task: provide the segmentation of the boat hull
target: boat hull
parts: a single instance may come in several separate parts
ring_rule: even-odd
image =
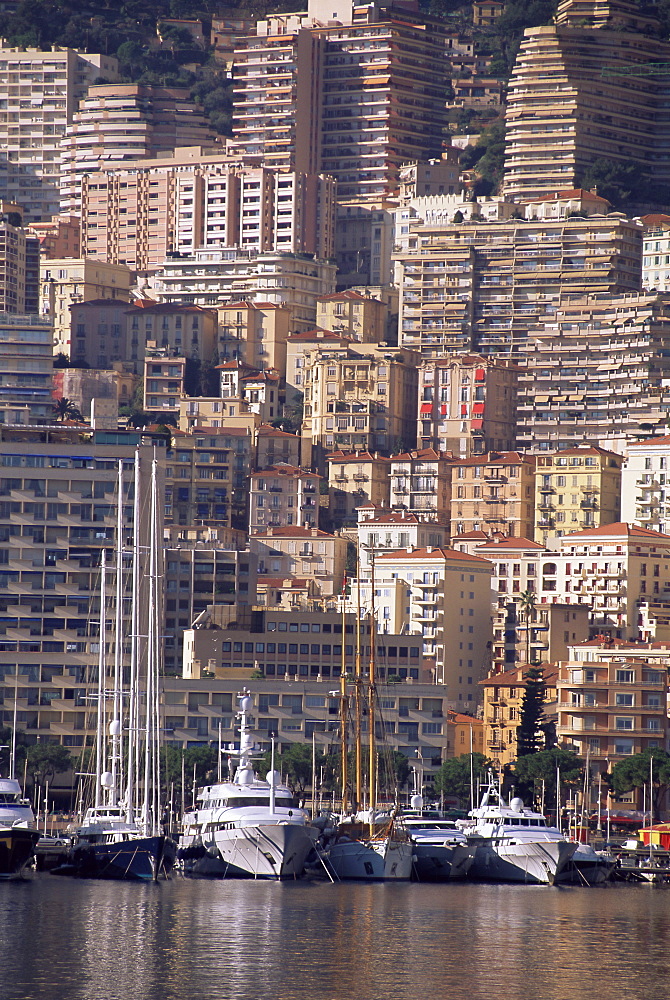
[[[7,829],[0,829],[0,880],[7,880],[26,878],[34,867],[35,859],[35,846],[40,836],[37,831],[27,828],[14,827]]]
[[[66,864],[53,870],[52,874],[69,875],[76,877],[115,880],[151,881],[168,875],[172,868],[176,854],[176,844],[169,837],[162,836],[122,840],[110,843],[82,844],[75,845],[69,852]]]
[[[328,867],[334,877],[339,880],[384,881],[409,880],[412,874],[413,846],[409,840],[381,837],[363,841],[344,839],[339,840],[330,847],[327,858]]]
[[[467,877],[474,860],[474,849],[466,845],[447,845],[420,843],[415,842],[413,846],[413,880],[420,882],[440,882],[463,879]]]
[[[272,879],[285,879],[298,878],[303,874],[306,860],[312,851],[318,834],[317,830],[311,826],[294,823],[277,823],[234,827],[214,831],[214,844],[220,860],[221,872],[212,872],[212,862],[216,860],[211,851],[203,856],[201,870],[196,865],[193,874],[219,874],[224,877]]]
[[[526,884],[552,885],[566,869],[570,862],[576,848],[576,844],[566,841],[533,841],[518,843],[510,843],[502,839],[498,841],[481,841],[475,844],[476,848],[473,863],[469,873],[471,878],[489,881],[514,882]]]

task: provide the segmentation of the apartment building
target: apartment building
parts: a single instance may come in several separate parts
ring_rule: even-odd
[[[341,593],[345,572],[347,552],[347,540],[338,534],[330,534],[315,527],[310,528],[295,525],[282,527],[270,526],[250,536],[249,547],[258,557],[258,573],[261,578],[266,574],[272,577],[281,576],[293,578],[315,579],[322,597],[330,597]]]
[[[558,696],[558,713],[557,734],[560,745],[575,750],[584,760],[588,756],[600,770],[632,755],[654,748],[666,749],[668,737],[667,699],[668,693],[668,668],[670,664],[670,645],[658,643],[642,644],[623,641],[603,642],[597,638],[586,643],[575,644],[567,661],[561,663],[557,684]]]
[[[435,521],[444,521],[448,526],[450,518],[453,458],[431,448],[424,448],[390,456],[391,501],[395,507],[400,507],[424,520]]]
[[[525,357],[520,367],[517,411],[518,417],[517,446],[541,452],[576,446],[586,439],[603,448],[625,453],[628,440],[666,428],[670,367],[665,347],[670,327],[670,296],[649,293],[611,296],[589,296],[561,299],[553,316],[540,328],[536,328],[525,349]]]
[[[259,470],[278,463],[308,467],[309,461],[301,462],[300,449],[300,439],[299,435],[283,431],[269,424],[262,424],[256,432],[256,444],[255,467]]]
[[[246,530],[248,513],[248,480],[254,456],[253,436],[248,428],[239,427],[197,427],[190,433],[176,432],[171,446],[166,453],[165,482],[165,522],[169,525],[209,525],[218,529],[229,527]]]
[[[227,250],[196,250],[192,256],[166,259],[154,279],[153,294],[162,302],[179,302],[210,307],[242,298],[285,307],[289,313],[289,327],[296,332],[313,329],[316,317],[316,303],[319,298],[335,291],[335,265],[326,260],[301,253],[278,252],[254,253],[231,248]]]
[[[337,451],[326,455],[329,495],[329,510],[332,522],[338,527],[353,528],[358,521],[357,508],[368,505],[382,508],[390,506],[390,460],[377,452],[360,451],[350,452]]]
[[[22,225],[22,212],[18,206],[0,202],[0,313],[14,313],[22,315],[39,312],[39,265],[40,245],[37,237],[24,229]]]
[[[133,525],[134,456],[139,455],[140,482],[148,489],[153,447],[142,445],[138,434],[114,434],[114,444],[101,444],[95,439],[83,444],[64,431],[53,444],[31,440],[4,441],[0,446],[0,481],[3,551],[0,644],[4,659],[0,671],[7,685],[3,709],[5,722],[11,724],[15,684],[17,688],[17,726],[29,737],[79,748],[91,744],[96,730],[89,696],[98,679],[100,609],[99,604],[101,551],[106,550],[108,566],[114,566],[119,462],[124,470],[123,507],[124,551],[128,551]],[[107,588],[111,619],[114,614],[116,584]],[[124,571],[122,595],[125,607],[131,582]],[[148,538],[144,515],[140,521],[141,543]],[[110,634],[110,655],[115,640]]]
[[[417,446],[449,452],[459,458],[468,458],[494,450],[510,450],[514,447],[516,434],[516,407],[518,368],[511,359],[468,354],[456,354],[446,358],[422,361],[419,373],[419,404]]]
[[[602,157],[617,163],[636,163],[642,176],[662,185],[669,180],[667,160],[663,151],[667,146],[667,122],[662,105],[664,88],[650,71],[652,66],[670,62],[670,44],[662,41],[657,19],[638,5],[621,0],[584,6],[579,0],[565,0],[559,6],[553,25],[526,29],[513,70],[507,96],[505,174],[505,193],[518,197],[538,195],[577,185],[591,162]]]
[[[479,530],[526,538],[533,537],[535,515],[534,494],[535,457],[514,452],[491,452],[454,462],[452,468],[451,521],[451,537],[456,541],[458,535]]]
[[[92,300],[117,299],[125,303],[129,303],[132,273],[128,267],[86,258],[64,258],[60,259],[45,259],[40,262],[40,308],[42,313],[50,315],[54,328],[54,350],[81,359],[82,355],[76,340],[72,344],[71,308],[74,304]],[[125,360],[121,348],[121,329],[113,325],[107,336],[99,331],[97,358],[92,356],[90,350],[86,347],[87,359],[95,367],[109,367],[110,362]]]
[[[33,423],[49,422],[52,415],[53,341],[53,327],[46,318],[33,314],[25,315],[5,313],[0,315],[0,425],[25,425]]]
[[[342,292],[327,296],[317,301],[317,327],[332,332],[356,342],[369,343],[379,343],[385,340],[388,318],[388,305],[370,294],[363,294],[352,289],[347,289]]]
[[[61,152],[61,212],[79,212],[83,176],[99,171],[101,163],[142,160],[183,147],[200,145],[215,148],[215,140],[203,111],[192,101],[189,90],[141,84],[91,85],[73,114],[62,141]],[[110,215],[106,221],[110,228],[134,224],[131,219],[116,219]]]
[[[659,214],[659,215],[642,217],[646,227],[643,238],[642,289],[666,292],[670,292],[670,216]]]
[[[24,211],[26,224],[48,221],[59,212],[62,142],[67,128],[71,123],[79,102],[96,79],[103,77],[110,81],[118,80],[118,62],[114,57],[80,52],[68,48],[43,51],[36,48],[17,48],[3,47],[0,51],[0,98],[4,101],[0,121],[0,146],[3,150],[4,167],[0,187],[0,200],[21,204]]]
[[[284,395],[281,389],[281,380],[278,372],[271,370],[260,370],[240,361],[229,361],[217,367],[220,373],[220,396],[228,402],[221,405],[223,410],[227,404],[229,412],[238,403],[240,411],[258,415],[260,422],[265,423],[278,418],[283,412]]]
[[[286,381],[289,394],[297,402],[302,403],[304,392],[304,370],[307,357],[314,356],[314,352],[321,348],[338,351],[344,351],[353,343],[348,338],[320,328],[316,328],[298,333],[292,333],[288,336],[286,346]]]
[[[668,594],[670,590],[670,536],[645,528],[623,522],[582,530],[556,539],[557,548],[542,564],[540,603],[552,602],[581,604],[589,607],[591,634],[616,639],[653,641],[666,638]]]
[[[381,599],[374,600],[380,622],[392,612],[383,591],[404,586],[405,592],[403,633],[422,636],[424,654],[435,661],[436,679],[446,686],[449,707],[459,710],[474,710],[480,699],[478,681],[488,674],[492,634],[490,588],[492,566],[487,560],[448,548],[427,546],[420,549],[406,549],[377,555],[374,563],[375,589],[382,592]],[[363,596],[369,600],[369,580]]]
[[[78,258],[82,256],[81,245],[81,227],[79,217],[74,215],[63,215],[53,218],[50,222],[31,223],[30,231],[38,237],[41,256],[51,259],[59,259],[69,257]]]
[[[401,294],[400,343],[432,359],[456,352],[504,353],[514,359],[523,358],[535,338],[535,331],[552,322],[561,296],[593,295],[597,293],[620,294],[639,291],[643,223],[630,221],[617,214],[555,220],[527,220],[511,219],[501,222],[446,224],[410,223],[409,250],[394,256],[400,271]]]
[[[186,365],[186,358],[172,355],[167,349],[155,347],[151,341],[146,347],[143,384],[143,397],[145,409],[155,413],[159,422],[161,416],[169,416],[174,418],[179,416],[181,398],[184,393],[184,381]]]
[[[614,523],[621,516],[622,456],[591,445],[586,444],[558,451],[552,455],[538,455],[535,476],[535,502],[536,512],[535,539],[546,547],[548,540],[576,530]]]
[[[319,463],[323,464],[326,453],[335,450],[381,451],[388,454],[404,446],[411,447],[415,440],[415,405],[417,385],[416,357],[413,353],[381,346],[358,344],[343,351],[320,348],[306,356],[303,376],[304,396],[304,413],[301,434],[311,443]]]
[[[254,555],[244,548],[237,532],[224,532],[221,528],[203,527],[182,528],[175,526],[165,530],[164,570],[165,574],[164,663],[166,674],[181,677],[183,662],[184,634],[212,603],[245,607],[255,603],[256,589],[256,561]]]
[[[293,171],[279,171],[267,165],[245,165],[225,154],[200,146],[186,146],[165,157],[103,163],[82,178],[82,240],[87,254],[117,262],[124,262],[140,271],[154,273],[169,254],[191,255],[198,249],[240,248],[246,252],[312,253],[323,259],[333,256],[334,183],[330,177]]]
[[[621,474],[621,516],[625,521],[632,522],[659,532],[670,533],[670,494],[666,489],[666,481],[670,490],[670,480],[668,474],[670,459],[670,437],[662,436],[629,443]]]
[[[290,309],[273,303],[258,301],[241,300],[220,305],[218,309],[219,325],[218,348],[219,357],[222,362],[238,359],[259,368],[275,369],[283,375],[286,370],[287,341],[290,330]]]
[[[307,528],[319,528],[319,475],[282,463],[259,469],[251,474],[249,492],[250,509],[249,518],[249,531],[253,534],[264,531],[269,527],[283,527],[295,525]]]
[[[522,705],[527,683],[525,668],[517,667],[491,676],[480,682],[483,693],[484,752],[492,761],[496,768],[502,768],[514,762],[517,758],[517,730],[519,725]],[[552,715],[556,712],[557,694],[558,668],[546,663],[543,669],[544,680],[546,685],[545,700],[545,714]]]
[[[448,525],[433,521],[424,520],[404,510],[382,511],[373,504],[358,507],[358,557],[361,576],[370,576],[372,560],[380,553],[406,549],[440,548],[448,545]]]

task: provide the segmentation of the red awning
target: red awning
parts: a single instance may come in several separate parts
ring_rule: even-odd
[[[461,404],[461,416],[463,417],[467,417],[468,413],[468,409],[467,404]]]
[[[432,412],[433,405],[430,401],[426,403],[422,403],[420,411],[422,415],[425,414],[431,414]]]
[[[447,415],[447,404],[441,404],[440,410],[442,415]]]
[[[471,422],[471,430],[481,430],[483,426],[483,419],[473,419]]]
[[[482,401],[474,404],[473,409],[473,413],[478,415],[482,415],[485,409],[485,405]]]
[[[485,369],[481,368],[477,368],[475,372],[475,381],[485,381]]]

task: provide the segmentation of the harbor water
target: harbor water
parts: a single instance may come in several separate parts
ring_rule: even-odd
[[[176,877],[159,885],[62,879],[40,872],[29,882],[0,884],[0,1000],[377,1000],[486,1000],[503,997],[507,1000],[663,1000],[670,994],[670,886],[610,885],[598,888],[558,888],[471,884],[336,884],[308,882],[198,881]]]

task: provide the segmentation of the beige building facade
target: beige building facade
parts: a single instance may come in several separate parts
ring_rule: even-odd
[[[535,476],[535,495],[536,517],[535,540],[544,545],[551,539],[581,528],[596,527],[616,522],[620,518],[622,456],[591,445],[586,444],[547,455],[538,455]]]
[[[71,331],[71,308],[74,304],[89,300],[112,299],[129,302],[132,273],[128,267],[83,257],[78,259],[67,258],[43,260],[40,265],[40,306],[42,314],[51,316],[54,326],[54,352],[64,352],[69,358],[73,351]],[[113,343],[114,338],[122,336],[120,331],[109,330],[112,343],[100,348],[100,353],[106,360],[99,367],[107,367],[109,361],[126,360],[118,355]],[[97,358],[92,364],[98,365]]]
[[[451,536],[456,544],[458,535],[479,530],[527,538],[533,537],[535,515],[534,502],[535,457],[513,452],[492,452],[486,455],[455,461],[452,468],[451,520]]]

